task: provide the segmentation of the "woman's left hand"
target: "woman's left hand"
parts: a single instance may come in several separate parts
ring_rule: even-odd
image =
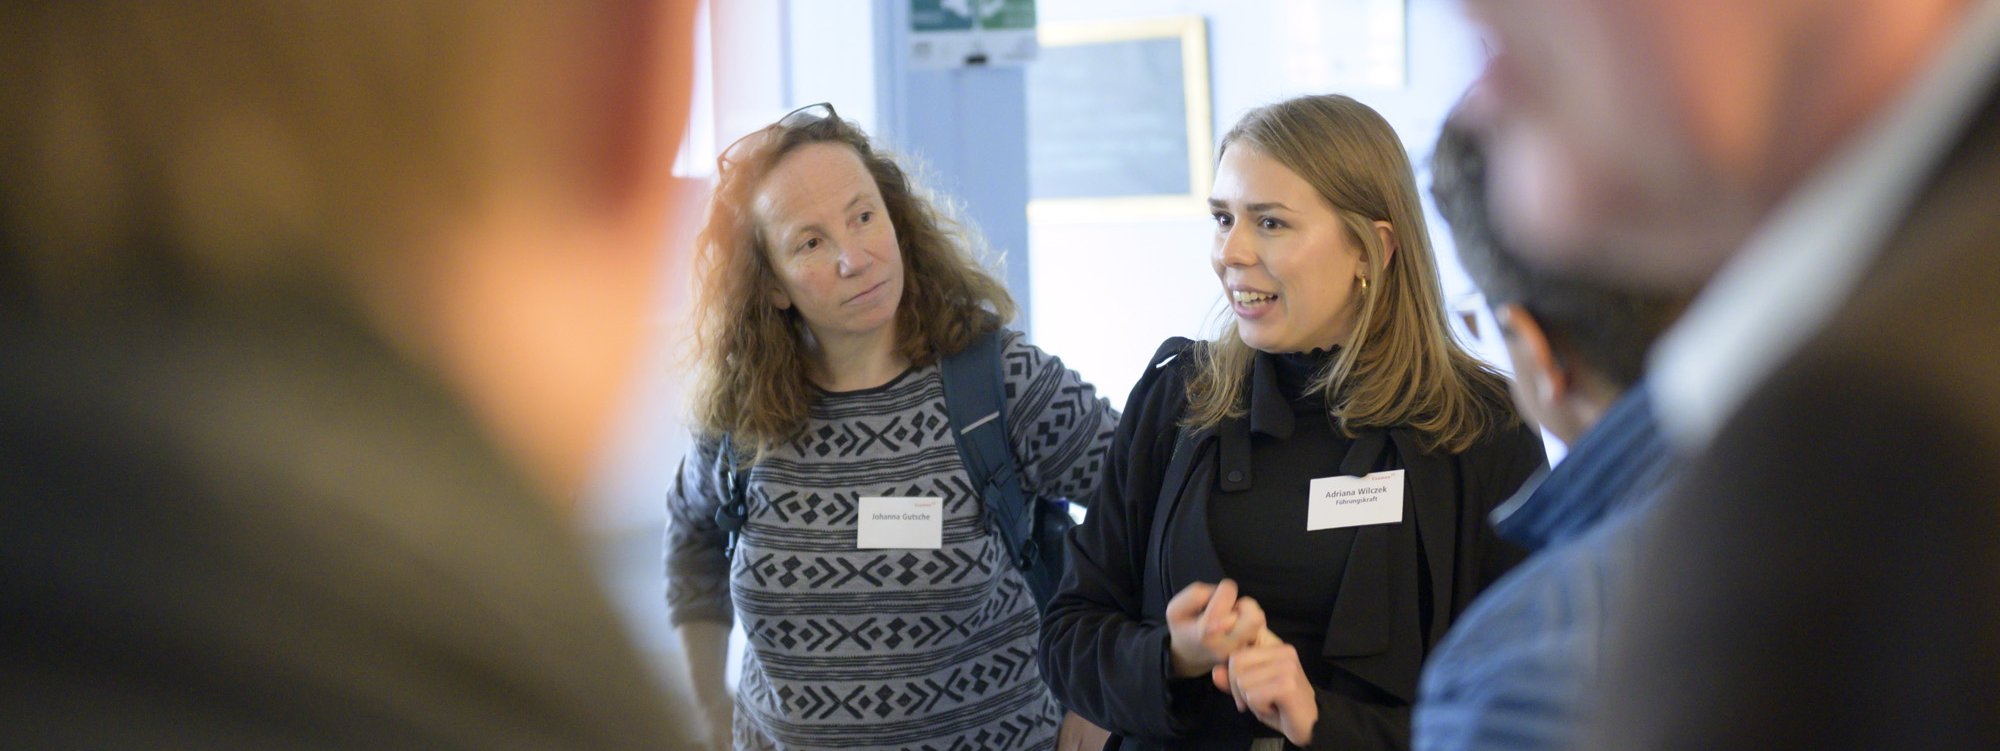
[[[1314,689],[1304,672],[1295,648],[1266,631],[1255,643],[1234,653],[1227,661],[1227,670],[1217,670],[1217,679],[1225,679],[1239,710],[1252,712],[1260,722],[1282,733],[1293,746],[1304,747],[1310,743],[1313,726],[1317,719],[1317,706]]]
[[[1099,751],[1108,743],[1109,733],[1073,712],[1067,712],[1060,726],[1058,736],[1058,751]]]

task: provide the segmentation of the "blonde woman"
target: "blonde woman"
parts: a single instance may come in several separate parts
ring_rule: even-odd
[[[1071,571],[1051,605],[1042,636],[1042,668],[1058,697],[1076,712],[1119,736],[1120,748],[1408,748],[1410,705],[1423,657],[1474,595],[1518,557],[1490,533],[1485,515],[1545,464],[1541,442],[1511,409],[1505,381],[1460,349],[1449,332],[1412,172],[1396,134],[1376,112],[1345,96],[1310,96],[1254,110],[1225,136],[1210,202],[1215,224],[1212,265],[1230,303],[1231,321],[1213,342],[1173,339],[1163,345],[1130,397],[1106,479],[1087,522],[1071,536]]]
[[[796,112],[724,151],[716,195],[699,243],[697,442],[669,496],[668,605],[696,667],[697,689],[716,724],[733,724],[737,748],[1045,748],[1093,729],[1065,718],[1032,664],[1039,619],[1035,603],[997,533],[988,527],[947,416],[939,362],[985,336],[1000,336],[1008,443],[1028,489],[1045,497],[1086,498],[1100,477],[1118,414],[1071,370],[1000,326],[1014,311],[1005,288],[977,264],[964,232],[916,189],[898,165],[825,104]],[[721,685],[724,635],[733,619],[749,634],[739,690],[732,704]]]

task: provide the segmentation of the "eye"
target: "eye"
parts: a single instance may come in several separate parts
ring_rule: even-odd
[[[1233,225],[1233,218],[1229,213],[1217,211],[1212,213],[1212,216],[1219,229],[1227,229]]]
[[[821,243],[821,239],[817,237],[810,237],[801,243],[797,248],[799,252],[803,252],[817,249]]]
[[[864,211],[858,216],[857,221],[862,224],[866,224],[872,221],[874,215],[874,211]]]
[[[1285,223],[1275,218],[1266,216],[1259,220],[1259,225],[1263,230],[1272,231],[1286,227]]]

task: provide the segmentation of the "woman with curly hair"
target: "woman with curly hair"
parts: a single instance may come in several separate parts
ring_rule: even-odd
[[[1042,748],[1092,729],[1065,718],[1035,669],[1038,609],[1000,534],[989,527],[947,414],[940,360],[998,335],[1008,443],[1029,493],[1083,499],[1095,489],[1118,414],[1072,371],[1001,326],[1015,311],[1006,289],[977,263],[969,233],[917,189],[901,167],[825,104],[795,112],[724,150],[716,193],[697,248],[695,444],[668,499],[668,606],[696,668],[697,690],[716,725],[732,721],[737,748]],[[734,702],[720,686],[727,626],[738,618],[749,636]],[[917,536],[872,539],[884,514],[916,521]]]
[[[1377,112],[1348,97],[1325,95],[1288,100],[1253,111],[1225,136],[1209,204],[1215,221],[1211,264],[1230,305],[1228,323],[1213,341],[1168,340],[1132,392],[1092,514],[1070,537],[1070,574],[1049,608],[1042,639],[1042,667],[1057,696],[1081,715],[1120,736],[1120,749],[1406,749],[1419,665],[1458,613],[1519,555],[1493,535],[1485,517],[1544,463],[1540,437],[1513,412],[1504,380],[1461,349],[1452,338],[1410,165],[1397,135]]]

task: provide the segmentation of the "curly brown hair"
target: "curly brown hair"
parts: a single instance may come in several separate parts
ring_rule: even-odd
[[[903,292],[895,318],[897,353],[918,367],[958,351],[1015,316],[1015,306],[1004,285],[979,263],[977,235],[914,181],[890,154],[876,148],[859,128],[832,114],[800,124],[774,124],[727,151],[704,225],[697,237],[695,263],[695,390],[691,422],[706,436],[730,435],[733,444],[762,456],[803,429],[818,390],[810,380],[805,324],[796,309],[778,309],[768,294],[780,284],[750,206],[765,177],[791,152],[813,143],[838,143],[853,148],[875,181],[896,234],[904,268]]]

